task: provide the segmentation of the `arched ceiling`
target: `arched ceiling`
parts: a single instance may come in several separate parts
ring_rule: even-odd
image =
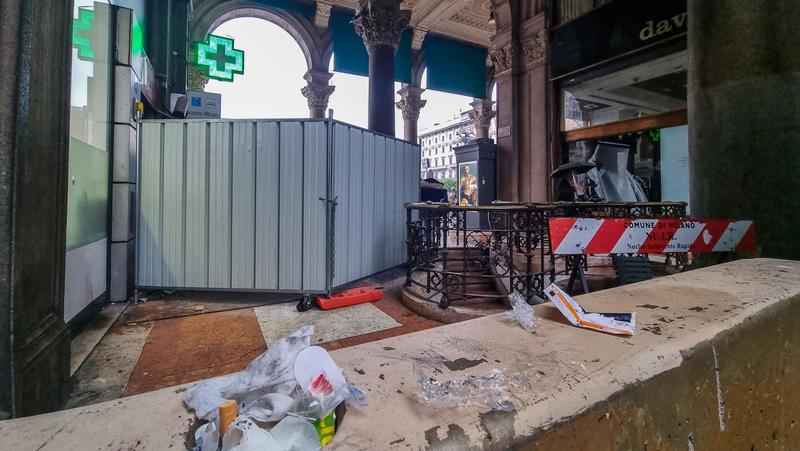
[[[411,27],[418,31],[426,32],[433,32],[487,47],[491,45],[491,38],[495,32],[495,26],[489,24],[491,0],[404,0],[401,5],[401,9],[412,10]],[[331,5],[355,10],[358,6],[358,0],[318,0],[317,3]]]

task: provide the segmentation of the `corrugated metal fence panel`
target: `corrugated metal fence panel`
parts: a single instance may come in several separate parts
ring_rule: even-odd
[[[139,267],[138,275],[140,279],[146,280],[155,285],[161,285],[161,273],[163,262],[161,231],[161,183],[162,179],[161,156],[163,124],[142,124],[141,147],[155,150],[141,153],[139,193],[140,198],[139,207],[139,228],[137,236],[139,250],[137,259],[148,263]]]
[[[207,201],[209,192],[209,184],[207,173],[209,166],[207,147],[209,126],[205,123],[188,123],[187,130],[186,176],[186,233],[185,238],[187,243],[207,243],[209,234],[208,207]],[[185,285],[189,287],[203,287],[208,286],[208,246],[202,245],[195,245],[186,247],[186,262]]]
[[[189,245],[207,245],[209,250],[208,277],[208,288],[231,288],[231,155],[231,123],[210,123],[209,138],[209,166],[208,179],[209,187],[208,210],[209,234],[207,243],[192,243]]]
[[[279,123],[258,123],[257,136],[258,147],[256,161],[256,195],[261,201],[256,209],[256,243],[255,250],[256,272],[256,285],[260,288],[273,290],[278,289],[278,247],[279,242],[275,236],[279,228],[278,217],[279,217],[280,145]]]
[[[327,172],[328,146],[327,123],[320,121],[288,120],[284,121],[146,121],[142,123],[139,230],[137,269],[137,285],[142,287],[280,290],[287,291],[322,292],[326,290],[327,237],[326,206],[320,198],[327,198]]]
[[[280,152],[279,197],[281,207],[287,204],[295,208],[280,208],[279,213],[279,266],[278,270],[279,278],[279,287],[283,289],[302,289],[302,210],[299,199],[302,195],[303,177],[303,135],[301,125],[296,123],[280,123]]]
[[[334,126],[333,145],[334,197],[339,198],[336,210],[334,244],[335,266],[333,286],[338,286],[404,263],[406,259],[405,246],[405,216],[404,203],[419,201],[419,174],[420,150],[418,146],[342,124],[336,122]]]
[[[320,253],[320,249],[325,250],[327,245],[327,205],[325,201],[328,195],[327,191],[328,153],[328,133],[327,124],[322,122],[310,122],[305,125],[303,173],[303,196],[302,200],[303,210],[303,235],[302,239],[303,249],[303,273],[302,283],[304,287],[311,286],[325,286],[327,278],[327,252]]]

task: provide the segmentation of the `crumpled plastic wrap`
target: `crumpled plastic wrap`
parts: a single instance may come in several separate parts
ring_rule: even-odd
[[[520,293],[514,292],[508,298],[513,310],[506,312],[506,317],[519,323],[522,327],[530,332],[535,332],[536,326],[535,312],[533,306],[527,303],[524,298]]]
[[[321,445],[316,430],[313,425],[304,419],[288,416],[282,420],[269,431],[261,428],[247,417],[239,416],[231,425],[223,440],[221,451],[317,451],[321,449]]]
[[[489,373],[482,375],[449,380],[438,380],[432,377],[421,375],[418,380],[421,398],[429,404],[446,407],[474,406],[502,411],[512,411],[516,410],[512,393],[523,384],[521,376],[509,374],[504,370],[498,369],[492,369]]]
[[[299,387],[294,376],[294,362],[298,353],[309,346],[314,330],[314,326],[306,326],[270,345],[266,351],[250,363],[244,371],[207,380],[187,390],[184,396],[185,403],[201,419],[212,421],[216,419],[218,407],[227,400],[237,400],[239,414],[264,422],[277,421],[283,418],[294,405]]]

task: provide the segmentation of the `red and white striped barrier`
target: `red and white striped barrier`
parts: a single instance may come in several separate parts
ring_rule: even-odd
[[[644,219],[550,218],[549,224],[553,254],[560,255],[600,254],[625,254],[629,253],[650,254],[689,252],[697,253],[734,251],[739,252],[749,252],[754,250],[756,242],[753,221],[710,220]]]

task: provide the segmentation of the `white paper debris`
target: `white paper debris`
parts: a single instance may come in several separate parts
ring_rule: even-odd
[[[551,284],[545,291],[546,295],[555,305],[565,318],[571,323],[576,326],[590,329],[611,334],[628,336],[633,335],[635,328],[635,313],[594,313],[586,312],[575,300],[562,290],[556,284]]]

